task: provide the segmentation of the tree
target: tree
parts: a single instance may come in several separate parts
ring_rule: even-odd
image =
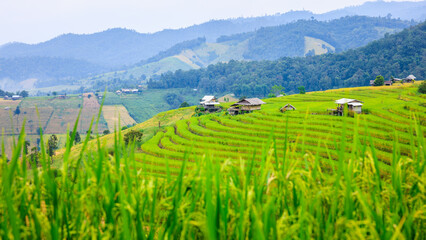
[[[186,101],[182,103],[179,107],[180,108],[189,107],[190,106]]]
[[[181,96],[180,96],[175,93],[168,93],[164,96],[164,100],[173,108],[177,108],[183,100]]]
[[[374,82],[374,86],[380,86],[384,85],[384,77],[380,75],[378,75],[375,80]]]
[[[92,96],[91,94],[88,94],[88,95],[89,100]]]
[[[77,144],[81,142],[81,137],[78,131],[77,131],[75,136],[74,143]],[[71,130],[69,134],[70,138],[72,138],[73,133]]]
[[[140,142],[142,138],[143,134],[141,131],[131,130],[124,135],[124,140],[127,146],[128,143],[129,145],[129,142]]]
[[[426,92],[426,81],[423,81],[420,85],[418,89],[418,92],[422,94],[425,94]]]
[[[29,93],[26,91],[24,89],[21,93],[20,91],[20,97],[21,95],[24,99],[25,98],[29,96]]]
[[[274,85],[271,89],[270,93],[271,93],[276,96],[282,94],[282,95],[286,94],[284,92],[285,88],[283,86],[279,85]]]
[[[103,133],[105,135],[110,134],[110,130],[106,129],[108,130],[104,130]]]
[[[55,153],[55,151],[58,147],[58,139],[56,135],[54,134],[50,136],[47,143],[48,146],[47,147],[48,154],[51,158]]]
[[[299,94],[305,94],[306,92],[305,87],[304,86],[300,86],[299,88],[298,86]]]
[[[53,94],[51,95],[56,96],[57,94],[57,92],[55,91],[51,93]]]
[[[276,95],[272,93],[269,93],[267,97],[269,98],[273,98],[277,96]]]

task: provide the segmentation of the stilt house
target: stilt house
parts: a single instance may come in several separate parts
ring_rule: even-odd
[[[218,110],[219,109],[218,107],[220,104],[214,96],[205,96],[201,99],[200,100],[200,104],[204,109],[210,111],[208,112],[213,112]]]
[[[360,113],[362,112],[362,108],[363,102],[355,99],[351,99],[344,98],[337,100],[334,102],[338,105],[336,110],[333,111],[338,113],[338,115],[343,115],[345,105],[348,105],[348,111],[353,112]]]
[[[255,110],[259,110],[261,109],[261,105],[265,104],[267,104],[258,98],[245,98],[234,104],[228,109],[229,114],[234,115],[242,114],[251,112]]]

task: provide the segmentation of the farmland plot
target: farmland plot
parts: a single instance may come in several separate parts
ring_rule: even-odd
[[[117,125],[120,119],[121,129],[121,127],[135,124],[136,122],[129,114],[126,108],[122,105],[116,105],[110,106],[112,105],[106,105],[108,106],[103,106],[102,112],[105,120],[107,122],[108,128],[111,132],[113,132]]]

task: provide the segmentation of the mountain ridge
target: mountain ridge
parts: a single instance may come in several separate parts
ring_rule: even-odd
[[[297,20],[314,18],[321,21],[333,19],[349,15],[363,15],[357,12],[365,13],[364,15],[381,16],[388,14],[379,10],[382,9],[388,9],[385,11],[393,11],[393,16],[403,19],[409,19],[422,20],[426,15],[419,13],[419,10],[426,9],[426,1],[420,2],[367,2],[362,5],[344,8],[321,14],[315,14],[309,11],[292,11],[276,15],[263,16],[248,18],[242,18],[218,20],[213,20],[200,24],[178,29],[166,29],[153,33],[140,33],[135,31],[122,28],[114,28],[91,34],[63,34],[57,37],[41,43],[35,44],[11,43],[0,46],[0,57],[6,58],[30,56],[38,56],[72,58],[84,60],[98,64],[102,64],[111,67],[120,67],[124,65],[131,65],[153,56],[159,52],[171,47],[180,42],[193,39],[200,37],[206,37],[207,41],[214,42],[219,36],[253,31],[261,27],[270,26],[275,26],[288,23]],[[408,17],[400,12],[404,9],[412,9],[411,13]],[[128,39],[125,39],[120,36],[113,36],[113,38],[108,34],[117,33],[118,31],[120,35],[126,34]],[[362,9],[370,9],[372,8],[376,10],[372,13]],[[73,45],[69,42],[74,39],[79,40]],[[381,8],[373,7],[380,4]],[[105,36],[104,42],[100,36]],[[81,41],[77,38],[87,38]],[[115,44],[107,44],[112,41]]]
[[[426,22],[419,24],[392,35],[387,35],[383,38],[372,42],[361,48],[353,49],[337,54],[328,54],[303,58],[291,58],[287,57],[274,61],[253,61],[249,62],[239,61],[231,61],[227,63],[219,63],[204,69],[185,71],[179,71],[162,74],[159,80],[151,80],[147,83],[149,88],[196,88],[207,92],[216,93],[232,92],[238,96],[266,96],[273,85],[281,85],[290,93],[296,93],[299,86],[305,86],[308,91],[347,87],[364,86],[369,84],[369,80],[373,79],[378,75],[382,75],[386,78],[395,77],[401,78],[413,74],[419,79],[426,77]]]

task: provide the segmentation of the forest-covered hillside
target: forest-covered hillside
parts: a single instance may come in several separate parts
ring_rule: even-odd
[[[301,58],[283,58],[277,61],[233,61],[211,65],[204,69],[185,71],[179,71],[163,74],[159,81],[152,81],[148,83],[149,88],[177,88],[188,87],[201,89],[213,93],[232,92],[239,96],[265,96],[273,85],[281,85],[285,87],[287,92],[295,92],[299,86],[305,86],[308,91],[355,86],[361,86],[369,84],[369,80],[373,79],[378,75],[382,75],[386,78],[393,77],[404,77],[412,73],[419,79],[426,77],[426,21],[416,26],[392,35],[387,34],[384,38],[373,42],[362,48],[347,51],[337,54],[330,54]]]
[[[416,23],[388,18],[377,18],[361,16],[351,16],[330,21],[302,20],[276,27],[265,27],[253,32],[219,37],[215,43],[207,42],[207,38],[199,38],[180,43],[165,51],[161,52],[155,56],[139,63],[134,66],[123,71],[102,74],[85,80],[84,82],[96,88],[102,88],[106,85],[113,87],[118,87],[115,83],[117,79],[126,83],[134,82],[139,79],[143,81],[150,78],[157,79],[160,74],[170,71],[196,69],[220,62],[227,62],[231,60],[274,60],[284,57],[296,57],[309,56],[335,52],[363,46],[372,41],[383,37],[388,33],[395,33]]]
[[[48,57],[15,57],[17,58],[8,59],[0,58],[0,88],[9,89],[14,91],[19,89],[18,82],[29,79],[35,79],[35,87],[40,87],[53,86],[63,84],[69,84],[78,79],[110,70],[109,68],[82,60]],[[43,79],[43,81],[38,81],[38,79]]]

